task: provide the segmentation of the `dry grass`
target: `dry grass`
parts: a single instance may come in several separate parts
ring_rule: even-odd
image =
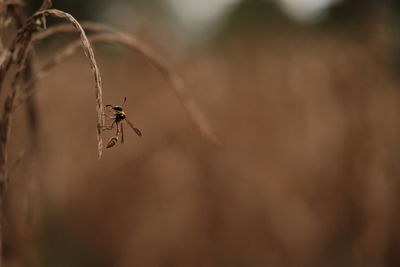
[[[40,52],[50,59],[35,63],[38,70],[29,81],[40,81],[37,99],[39,106],[40,130],[37,141],[41,150],[33,156],[21,153],[29,140],[23,104],[13,114],[13,131],[8,147],[10,181],[5,212],[5,259],[10,266],[169,266],[310,266],[400,266],[400,222],[399,135],[400,94],[398,80],[389,64],[393,57],[389,41],[376,38],[389,29],[386,21],[371,9],[376,19],[366,19],[364,25],[347,25],[343,31],[339,27],[331,32],[300,31],[287,26],[268,28],[259,32],[253,28],[235,32],[210,49],[182,50],[175,44],[171,46],[180,60],[175,63],[201,105],[205,107],[222,138],[218,149],[201,139],[188,120],[173,92],[165,89],[169,84],[148,65],[148,59],[124,49],[98,50],[116,52],[109,56],[96,57],[102,71],[104,98],[111,104],[120,103],[122,96],[129,97],[125,109],[128,115],[146,134],[140,139],[127,134],[125,144],[103,153],[101,162],[92,154],[97,142],[93,134],[96,114],[92,104],[93,98],[91,72],[83,55],[69,56],[79,49],[79,40],[75,41],[51,55],[48,50]],[[90,41],[116,38],[112,31],[93,31],[81,23]],[[22,89],[30,84],[21,78],[13,109],[24,94]],[[39,182],[32,195],[38,199],[29,200],[27,184],[34,179]],[[32,35],[32,46],[40,45],[35,41],[50,32],[41,31]],[[33,220],[25,210],[33,205]],[[61,25],[69,32],[75,30],[71,25]],[[12,80],[14,68],[10,68],[8,76]],[[9,83],[5,83],[3,91],[10,89]],[[162,47],[162,39],[153,42]],[[52,49],[55,43],[47,42]]]
[[[0,93],[7,95],[3,105],[0,123],[0,203],[4,202],[10,178],[8,168],[8,146],[12,128],[13,114],[16,108],[27,101],[30,108],[30,115],[33,121],[36,113],[32,96],[36,90],[35,84],[53,68],[61,63],[75,52],[79,47],[83,48],[93,74],[96,104],[97,124],[97,136],[98,158],[100,159],[103,150],[102,129],[104,122],[101,74],[90,42],[100,42],[119,43],[143,55],[164,74],[171,83],[181,101],[188,112],[189,116],[203,133],[212,140],[217,140],[211,131],[208,123],[196,105],[186,91],[184,82],[168,62],[142,42],[131,36],[105,26],[87,23],[83,26],[71,15],[60,10],[50,9],[52,2],[48,0],[44,0],[39,10],[27,19],[22,15],[24,6],[22,1],[7,1],[1,2],[1,31],[13,24],[16,28],[16,35],[7,49],[2,41],[1,46],[2,59],[0,63]],[[73,31],[79,32],[80,39],[72,43],[56,55],[38,71],[34,71],[33,52],[34,42],[62,31]],[[46,19],[49,16],[63,19],[73,26],[50,26],[47,30]],[[8,90],[5,90],[7,75],[12,75],[11,82]],[[18,166],[24,157],[20,156],[12,166]],[[2,224],[3,205],[0,205],[0,227]],[[102,32],[88,37],[85,31]],[[0,228],[0,251],[2,251],[2,232]],[[3,259],[0,254],[0,266]],[[9,17],[14,20],[12,24]],[[32,123],[32,128],[37,127]]]
[[[80,24],[69,14],[62,11],[56,10],[45,10],[37,12],[34,16],[33,15],[34,19],[39,17],[43,15],[46,16],[53,16],[65,19],[69,21],[80,34],[80,37],[82,45],[81,45],[85,53],[89,60],[90,66],[92,70],[94,78],[95,83],[95,87],[97,118],[97,129],[98,151],[98,157],[100,158],[102,154],[103,146],[101,135],[101,130],[104,123],[103,111],[102,92],[102,86],[100,73],[96,61],[93,50],[84,30]]]
[[[92,43],[103,42],[101,43],[120,44],[133,51],[138,53],[146,58],[170,83],[172,88],[182,104],[190,120],[199,130],[202,135],[214,144],[220,143],[212,130],[210,124],[205,117],[186,89],[185,82],[175,70],[175,68],[161,55],[151,48],[145,43],[132,35],[126,34],[111,27],[104,25],[88,22],[84,22],[80,25],[87,31],[98,33],[102,33],[88,37]],[[54,59],[47,63],[38,74],[35,80],[41,79],[48,71],[73,54],[79,46],[76,42],[66,47],[64,51],[56,55]],[[67,24],[61,24],[53,27],[46,31],[36,34],[33,39],[37,41],[47,38],[55,34],[60,33],[71,32],[72,28]],[[20,102],[24,100],[28,95],[21,97]]]

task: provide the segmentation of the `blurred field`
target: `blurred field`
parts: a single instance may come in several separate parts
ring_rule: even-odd
[[[8,202],[6,230],[6,256],[10,266],[400,266],[399,197],[399,181],[400,131],[398,120],[400,109],[398,79],[392,67],[394,39],[386,13],[373,12],[352,30],[345,28],[323,33],[292,25],[268,28],[260,34],[251,27],[237,27],[212,45],[190,50],[152,40],[154,46],[164,47],[164,52],[184,78],[192,95],[210,121],[221,143],[216,147],[200,136],[167,83],[159,73],[140,56],[112,46],[100,46],[96,53],[103,78],[105,104],[118,104],[127,96],[126,113],[144,133],[141,139],[125,127],[125,144],[106,150],[102,159],[98,162],[96,154],[94,90],[89,67],[82,53],[52,71],[51,75],[41,81],[37,95],[40,124],[35,153],[15,171]],[[22,109],[17,112],[11,143],[13,158],[24,148],[31,134],[26,131],[26,112]]]

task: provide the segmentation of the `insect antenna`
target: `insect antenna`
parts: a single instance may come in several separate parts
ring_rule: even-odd
[[[124,98],[123,102],[121,106],[123,107],[127,99],[127,97],[124,97]]]

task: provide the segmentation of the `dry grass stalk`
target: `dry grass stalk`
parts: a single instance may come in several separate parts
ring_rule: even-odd
[[[96,103],[97,117],[97,129],[98,151],[98,157],[100,158],[102,154],[103,146],[101,135],[101,129],[104,124],[103,112],[102,93],[102,86],[100,73],[96,61],[93,50],[84,30],[74,17],[67,13],[59,10],[51,9],[53,10],[45,10],[37,12],[34,16],[36,18],[42,15],[47,16],[52,16],[56,17],[63,18],[69,21],[80,34],[80,38],[82,43],[82,47],[86,55],[89,59],[90,65],[93,73],[95,84]]]
[[[25,69],[24,66],[24,61],[27,57],[29,49],[28,48],[34,29],[32,26],[23,31],[18,31],[17,35],[10,47],[11,48],[6,50],[1,39],[1,47],[2,59],[0,65],[0,91],[6,75],[8,71],[14,62],[17,66],[17,72],[15,75],[11,85],[11,90],[5,101],[3,111],[0,122],[0,267],[2,264],[2,242],[3,208],[3,204],[9,179],[9,175],[6,167],[7,161],[7,146],[11,128],[12,110],[13,104],[17,91],[18,80],[21,75],[24,80],[30,79],[32,62],[29,58]],[[24,18],[22,11],[20,10],[22,1],[3,1],[1,8],[1,23],[0,28],[2,30],[9,26],[13,19],[18,30],[22,27]],[[43,8],[51,5],[51,1],[45,1]],[[15,51],[18,51],[18,57],[16,60],[13,56]]]
[[[11,129],[12,111],[18,87],[18,83],[24,72],[25,65],[25,61],[30,50],[31,38],[33,33],[36,29],[33,17],[31,17],[18,32],[17,35],[12,43],[6,58],[2,63],[3,63],[0,67],[0,87],[4,80],[5,76],[13,63],[17,64],[17,71],[11,83],[11,90],[6,99],[0,123],[0,194],[0,198],[3,198],[7,184],[6,183],[7,172],[6,168],[7,158],[7,145]],[[49,4],[43,4],[44,7],[52,3],[49,1],[44,1]],[[14,58],[14,52],[16,53]]]
[[[36,29],[35,20],[39,17],[49,15],[66,19],[80,32],[81,40],[85,53],[90,60],[92,70],[94,75],[95,81],[98,120],[97,121],[98,153],[99,157],[101,157],[103,146],[101,136],[101,127],[103,124],[103,113],[102,94],[101,79],[100,75],[91,45],[83,29],[80,25],[70,14],[57,10],[41,10],[30,17],[22,28],[18,33],[12,45],[10,50],[17,52],[16,57],[17,71],[11,85],[11,91],[6,100],[2,116],[0,135],[0,177],[6,177],[6,170],[7,154],[6,150],[11,128],[12,113],[15,99],[18,87],[18,83],[23,72],[27,55],[30,47],[32,34]],[[11,64],[12,58],[11,55],[6,63],[3,75],[3,79]],[[45,1],[42,6],[49,6],[50,1]],[[5,182],[3,178],[0,190],[5,186]]]
[[[173,67],[166,59],[143,42],[131,35],[123,33],[108,26],[86,22],[81,24],[85,29],[85,30],[100,33],[106,32],[109,34],[97,35],[90,37],[91,42],[119,43],[131,50],[137,52],[145,57],[155,68],[161,72],[166,79],[170,82],[175,93],[182,104],[190,119],[199,130],[202,135],[209,139],[212,143],[217,144],[218,140],[211,128],[210,124],[201,111],[187,90],[185,83],[179,74],[175,71]],[[66,32],[71,32],[72,29],[70,25],[65,24],[61,24],[51,27],[46,31],[36,34],[33,38],[34,41],[38,41],[51,36],[57,33]],[[43,67],[42,71],[46,71],[58,64],[61,59],[72,54],[72,50],[77,48],[76,44],[72,44],[67,47],[63,53],[59,55]],[[46,74],[39,70],[40,77],[36,77],[35,80],[39,79]],[[25,96],[19,99],[19,104],[24,101]]]
[[[7,13],[10,13],[14,18],[19,29],[16,37],[11,44],[9,49],[4,49],[0,66],[0,94],[1,92],[5,77],[12,64],[16,62],[18,66],[24,59],[28,55],[23,53],[31,41],[32,34],[37,28],[35,22],[37,16],[33,15],[22,25],[21,15],[17,13],[19,12],[14,7],[17,5],[22,6],[24,2],[18,1],[7,1],[1,8],[4,13],[3,16],[7,16]],[[44,0],[38,13],[52,6],[51,0]],[[17,55],[13,54],[17,51]],[[12,58],[16,55],[16,59]],[[0,25],[4,27],[6,25]]]
[[[44,65],[40,69],[34,77],[24,85],[22,89],[22,93],[15,102],[14,109],[17,109],[21,104],[25,103],[30,96],[35,92],[30,90],[24,90],[30,87],[48,74],[50,70],[62,63],[76,52],[80,48],[81,44],[80,40],[78,40],[73,42],[66,47],[60,52],[54,56]],[[98,41],[98,37],[102,38],[103,34],[99,34],[99,36],[90,36],[89,38],[91,43]]]
[[[11,130],[13,111],[22,103],[26,102],[35,90],[35,82],[46,75],[48,71],[62,62],[82,47],[89,60],[95,83],[97,122],[98,156],[101,157],[103,146],[101,134],[104,123],[102,96],[102,86],[100,74],[90,41],[97,42],[119,43],[132,50],[141,54],[167,78],[184,107],[192,121],[202,133],[216,144],[217,140],[212,132],[209,124],[186,90],[184,82],[168,61],[145,44],[134,37],[99,24],[87,23],[82,27],[74,17],[67,13],[56,9],[49,9],[52,4],[51,0],[43,0],[40,10],[26,20],[21,9],[24,2],[17,1],[4,1],[0,2],[1,15],[10,15],[15,20],[18,31],[8,50],[4,48],[1,41],[0,51],[1,55],[0,64],[0,93],[6,76],[12,66],[16,66],[16,72],[11,81],[10,91],[5,101],[0,120],[0,267],[2,262],[1,248],[2,238],[2,223],[3,209],[2,205],[9,179],[7,168],[7,146]],[[76,29],[80,35],[80,40],[72,43],[45,65],[38,73],[33,73],[32,52],[33,42],[47,37],[58,32],[71,31]],[[47,15],[65,19],[74,27],[63,25],[55,26],[44,32],[34,35],[40,28],[45,28]],[[88,38],[83,28],[98,33]],[[22,155],[17,161],[19,163],[22,159]],[[21,93],[17,101],[16,96]]]
[[[30,152],[34,152],[34,148],[37,143],[38,121],[38,110],[36,100],[32,94],[26,101],[26,114],[28,118],[28,123],[30,130],[31,147],[32,151]],[[22,5],[22,1],[20,5],[9,5],[7,10],[11,15],[15,24],[16,28],[19,29],[23,26],[27,18],[23,9],[24,5]],[[27,55],[26,62],[22,75],[23,85],[33,79],[32,78],[36,76],[35,68],[33,62],[33,54],[36,52],[32,48]],[[33,91],[36,83],[32,83],[30,87],[24,88],[24,90],[29,91]],[[47,4],[43,3],[42,8],[50,7],[51,3],[47,1]]]
[[[16,8],[12,13],[17,25],[19,29],[15,38],[11,44],[9,49],[2,51],[2,60],[0,64],[0,91],[5,78],[12,65],[16,65],[16,72],[12,80],[10,91],[5,101],[3,111],[0,122],[0,267],[2,264],[2,236],[3,204],[9,179],[7,168],[7,147],[11,130],[13,109],[16,96],[20,88],[20,83],[32,79],[32,63],[30,54],[33,34],[39,27],[44,25],[37,25],[37,20],[45,24],[45,16],[53,16],[66,19],[79,31],[83,48],[90,61],[90,65],[94,75],[96,92],[97,110],[98,117],[97,124],[98,150],[99,158],[103,148],[101,134],[101,127],[103,124],[103,112],[101,79],[92,48],[86,35],[83,29],[75,19],[70,14],[57,10],[47,10],[51,5],[51,0],[44,0],[39,11],[29,18],[23,24],[23,18]],[[33,92],[33,83],[25,92]]]

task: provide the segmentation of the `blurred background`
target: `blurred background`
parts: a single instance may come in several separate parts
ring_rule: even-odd
[[[190,93],[208,119],[221,143],[217,147],[199,134],[166,80],[141,55],[133,53],[116,44],[94,46],[103,81],[105,104],[118,105],[127,96],[126,113],[143,133],[142,139],[125,127],[125,144],[105,150],[101,161],[97,159],[95,128],[96,116],[92,75],[82,50],[39,82],[36,96],[37,114],[33,119],[23,107],[16,113],[12,135],[10,163],[17,160],[19,153],[32,143],[34,148],[12,172],[12,181],[7,201],[5,255],[8,266],[261,266],[400,266],[400,164],[399,90],[400,6],[397,1],[373,0],[107,0],[53,0],[53,7],[71,13],[79,20],[105,23],[135,35],[166,57],[186,81]],[[40,43],[36,50],[37,69],[53,57],[67,42],[78,38],[77,34],[62,34]],[[27,1],[29,15],[39,8],[41,1]],[[36,120],[36,131],[28,127],[32,119]],[[61,21],[49,19],[49,26]],[[105,143],[113,133],[105,133]]]

